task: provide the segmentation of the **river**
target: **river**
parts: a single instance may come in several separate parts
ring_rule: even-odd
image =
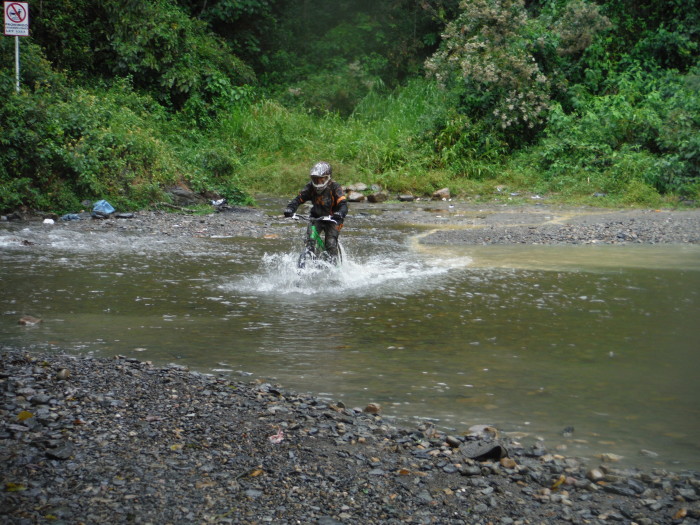
[[[35,224],[19,230],[0,229],[0,335],[3,345],[38,352],[62,351],[100,356],[125,355],[159,363],[177,363],[203,372],[278,382],[283,386],[356,407],[378,402],[386,418],[411,425],[427,421],[458,434],[475,425],[486,424],[517,437],[526,445],[540,439],[551,451],[597,461],[600,454],[622,455],[621,465],[700,470],[700,296],[700,247],[687,245],[611,246],[426,246],[418,242],[426,230],[406,225],[387,228],[346,227],[342,239],[348,256],[341,268],[299,273],[295,266],[302,226],[290,226],[288,236],[189,239],[186,243],[151,236],[91,235]],[[23,314],[44,320],[33,327],[17,324]],[[16,242],[20,238],[33,240],[29,247]]]

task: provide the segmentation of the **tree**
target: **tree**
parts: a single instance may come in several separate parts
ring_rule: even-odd
[[[96,3],[85,0],[57,0],[40,4],[34,23],[33,37],[44,49],[47,57],[56,67],[69,70],[80,76],[96,76],[109,81],[115,77],[131,77],[134,87],[148,91],[162,104],[175,109],[181,109],[187,105],[200,107],[195,112],[201,112],[203,107],[220,98],[230,102],[239,94],[238,86],[255,82],[254,72],[234,54],[225,40],[213,34],[204,22],[190,17],[172,0],[155,0],[148,2],[129,0],[102,0]]]
[[[571,0],[558,9],[551,7],[529,16],[523,0],[471,0],[462,2],[460,15],[447,25],[440,49],[426,61],[427,72],[441,84],[458,92],[462,101],[461,111],[470,118],[488,123],[492,129],[500,129],[500,134],[513,146],[523,145],[535,136],[545,122],[552,99],[566,89],[566,71],[573,61],[577,60],[599,32],[609,25],[594,5],[581,0]]]
[[[462,10],[457,19],[449,23],[443,35],[443,45],[426,63],[426,69],[441,85],[455,86],[462,95],[463,110],[470,118],[489,120],[495,127],[521,134],[526,130],[531,130],[544,121],[549,104],[550,83],[533,57],[532,42],[528,42],[524,35],[529,20],[522,0],[475,0],[461,3]]]

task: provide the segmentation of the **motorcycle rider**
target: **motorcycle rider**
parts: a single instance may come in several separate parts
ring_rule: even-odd
[[[319,232],[323,232],[325,237],[324,241],[328,252],[334,260],[338,257],[338,237],[343,225],[344,219],[348,212],[347,200],[341,185],[332,179],[332,167],[328,162],[322,161],[316,163],[310,170],[310,180],[301,190],[297,196],[288,203],[284,211],[284,217],[292,217],[300,204],[311,200],[313,205],[309,216],[316,218],[330,216],[336,222],[328,221],[317,221],[316,226]],[[307,246],[312,246],[313,242],[311,238],[311,224],[307,229]]]

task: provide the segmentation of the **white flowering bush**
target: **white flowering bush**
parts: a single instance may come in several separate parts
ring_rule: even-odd
[[[460,3],[461,14],[446,26],[441,47],[425,64],[428,73],[442,85],[458,91],[461,96],[461,111],[471,118],[489,121],[492,129],[498,130],[507,142],[517,146],[532,138],[546,121],[553,96],[565,90],[566,84],[562,66],[573,55],[580,54],[592,41],[595,34],[606,27],[606,22],[594,5],[582,0],[572,0],[558,10],[551,9],[534,18],[529,17],[522,0],[467,0]]]

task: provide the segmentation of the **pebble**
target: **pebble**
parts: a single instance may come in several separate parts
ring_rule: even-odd
[[[433,427],[397,428],[378,415],[341,407],[273,385],[235,381],[228,377],[197,374],[180,367],[155,365],[125,358],[103,359],[56,354],[45,355],[3,350],[0,372],[0,458],[3,464],[0,521],[9,524],[39,523],[227,523],[418,523],[523,524],[563,522],[603,524],[613,522],[668,524],[694,524],[700,516],[698,473],[688,472],[617,470],[608,463],[594,468],[577,459],[551,454],[541,445],[537,455],[524,450],[496,432],[489,433],[506,457],[475,460],[464,457],[459,448],[473,441],[483,443],[485,435],[450,436]],[[61,370],[71,371],[59,379]]]

